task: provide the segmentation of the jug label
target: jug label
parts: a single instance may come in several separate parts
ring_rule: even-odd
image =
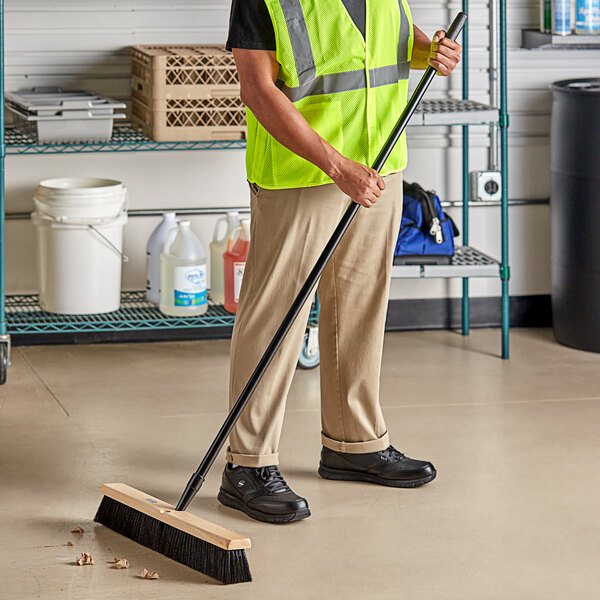
[[[179,266],[174,268],[174,302],[175,306],[197,306],[207,303],[207,280],[206,265],[199,265],[197,266]]]
[[[236,262],[233,264],[234,270],[234,302],[238,303],[245,266],[246,262]]]

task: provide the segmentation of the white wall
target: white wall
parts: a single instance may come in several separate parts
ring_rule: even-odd
[[[230,0],[122,0],[116,4],[92,0],[6,0],[6,87],[8,91],[42,85],[59,85],[66,89],[83,88],[126,100],[129,94],[129,45],[147,43],[222,43],[226,39]],[[123,180],[130,192],[132,209],[207,206],[239,206],[248,204],[242,150],[223,151],[153,152],[67,155],[8,156],[6,162],[7,212],[31,211],[31,195],[38,181],[50,177],[95,175]],[[538,26],[538,0],[509,0],[509,22],[510,198],[529,199],[549,197],[549,120],[551,101],[548,84],[562,78],[599,75],[598,51],[527,51],[519,48],[521,28]],[[549,209],[545,205],[510,207],[510,237],[512,272],[511,295],[549,293]],[[459,200],[461,191],[461,130],[414,128],[409,130],[410,162],[405,177],[437,189],[443,199]],[[8,293],[36,291],[34,231],[28,221],[7,221],[7,287]],[[487,101],[487,3],[472,0],[470,14],[471,51],[470,72],[473,99]],[[132,258],[124,270],[124,289],[142,289],[144,285],[144,244],[158,218],[132,218],[126,228],[125,252]],[[494,256],[500,256],[499,208],[475,207],[471,213],[471,244]],[[431,35],[460,9],[460,2],[436,0],[412,0],[414,22]],[[392,285],[393,298],[422,298],[460,294],[460,281],[395,280]],[[472,129],[472,169],[486,167],[487,129]],[[435,83],[429,97],[460,94],[461,77],[458,72],[450,81],[440,78]],[[498,280],[472,281],[473,295],[499,294]],[[193,217],[193,225],[204,240],[209,241],[215,217]],[[452,215],[460,222],[460,211],[453,210]]]

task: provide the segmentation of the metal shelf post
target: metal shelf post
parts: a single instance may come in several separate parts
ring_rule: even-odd
[[[10,337],[7,330],[5,302],[5,163],[6,149],[4,137],[4,1],[0,0],[0,384],[4,384],[6,380],[8,367],[10,363]]]
[[[509,285],[510,271],[509,267],[508,210],[508,130],[507,93],[507,14],[506,0],[500,0],[500,82],[501,92],[500,121],[501,143],[501,226],[502,240],[501,263],[502,311],[502,359],[509,359],[509,327],[510,323],[509,298]]]
[[[5,163],[6,149],[4,135],[4,25],[4,1],[0,0],[0,340],[7,334],[5,312]]]
[[[463,202],[462,225],[463,230],[462,235],[462,240],[463,246],[469,246],[469,135],[469,125],[463,125],[462,130],[462,158],[463,176],[462,186]],[[468,70],[469,62],[468,58],[469,42],[469,22],[467,21],[463,29],[462,82],[462,95],[463,99],[468,99],[469,93],[469,77]],[[462,278],[462,334],[465,336],[469,335],[470,319],[469,278]],[[464,13],[469,14],[469,4],[468,0],[463,0],[462,5],[462,9]]]

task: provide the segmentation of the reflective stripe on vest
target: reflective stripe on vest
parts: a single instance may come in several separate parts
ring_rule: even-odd
[[[401,25],[399,37],[398,52],[398,65],[399,79],[408,78],[408,72],[410,68],[410,63],[408,60],[408,45],[410,33],[408,17],[406,14],[402,0],[398,0],[401,16]],[[406,75],[402,76],[400,71],[405,71]]]
[[[307,27],[301,5],[299,0],[280,0],[280,5],[284,14],[292,48],[299,82],[299,87],[289,87],[282,81],[277,81],[277,85],[293,103],[307,96],[329,94],[366,88],[367,84],[365,70],[360,70],[321,75],[317,76],[313,54]],[[403,79],[408,79],[410,68],[408,57],[409,35],[409,21],[403,5],[402,0],[398,0],[401,17],[397,64],[369,70],[369,87],[375,87],[394,84]]]
[[[277,81],[277,85],[291,101],[295,102],[307,96],[329,94],[367,88],[365,70],[357,70],[339,73],[316,76],[305,84],[297,87],[288,87],[281,81]],[[378,87],[397,83],[399,79],[407,79],[411,63],[403,63],[401,75],[397,65],[376,68],[369,71],[369,79],[370,87]]]
[[[292,47],[299,81],[301,85],[315,78],[316,72],[316,68],[307,27],[301,5],[299,0],[280,0],[281,7],[284,13]]]

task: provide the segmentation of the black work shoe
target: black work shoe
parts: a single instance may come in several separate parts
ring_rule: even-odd
[[[391,446],[385,450],[371,453],[354,454],[337,452],[325,447],[322,448],[320,465],[318,471],[319,475],[326,479],[353,481],[363,481],[388,486],[407,488],[417,487],[432,481],[436,476],[436,470],[430,462],[412,459],[406,456]]]
[[[275,465],[257,468],[252,468],[237,466],[227,463],[222,478],[222,483],[217,499],[224,505],[241,511],[257,520],[272,523],[287,523],[303,519],[311,516],[307,501],[293,492],[289,487]]]

